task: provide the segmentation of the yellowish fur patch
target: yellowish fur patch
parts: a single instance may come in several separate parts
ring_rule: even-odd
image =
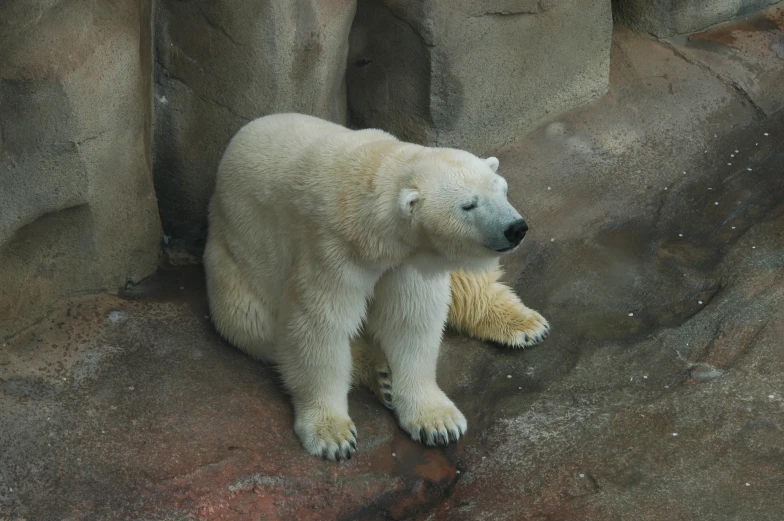
[[[503,275],[500,269],[489,272],[480,273],[457,271],[451,274],[452,299],[448,319],[449,325],[457,331],[479,339],[496,342],[511,347],[525,347],[534,345],[542,341],[548,335],[550,327],[546,319],[536,311],[526,307],[512,289],[497,280]]]

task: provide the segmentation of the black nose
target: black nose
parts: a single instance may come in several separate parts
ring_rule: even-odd
[[[527,223],[523,219],[519,219],[511,224],[504,232],[505,237],[513,244],[516,245],[520,243],[523,239],[528,229]]]

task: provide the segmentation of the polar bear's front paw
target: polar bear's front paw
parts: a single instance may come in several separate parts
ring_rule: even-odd
[[[335,461],[341,461],[350,459],[357,448],[357,431],[355,425],[349,418],[318,411],[310,411],[299,415],[295,424],[295,431],[306,449],[311,455]]]
[[[512,322],[512,335],[510,345],[513,347],[528,347],[536,345],[540,343],[546,338],[550,331],[550,326],[547,320],[539,313],[531,309],[526,309],[526,312]]]
[[[467,430],[467,422],[463,414],[447,398],[446,402],[442,401],[426,402],[411,408],[412,414],[403,415],[399,418],[401,427],[410,434],[412,439],[431,446],[440,445],[444,446],[457,441]]]

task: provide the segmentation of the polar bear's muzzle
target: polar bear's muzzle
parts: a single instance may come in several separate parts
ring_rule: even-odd
[[[507,253],[516,249],[523,240],[528,230],[527,222],[520,217],[509,224],[504,228],[502,241],[506,244],[496,245],[490,248],[498,253]]]

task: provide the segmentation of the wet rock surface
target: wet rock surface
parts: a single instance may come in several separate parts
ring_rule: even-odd
[[[156,276],[118,295],[86,296],[63,302],[50,316],[1,347],[0,360],[0,519],[251,519],[608,520],[779,520],[784,509],[784,453],[784,118],[781,112],[760,112],[737,87],[704,66],[682,59],[678,41],[664,44],[619,28],[614,37],[611,93],[593,105],[572,112],[497,152],[511,195],[532,227],[522,252],[506,261],[507,277],[528,303],[549,318],[554,330],[544,344],[525,351],[511,351],[448,333],[440,357],[439,381],[469,419],[469,431],[459,445],[431,450],[409,440],[390,413],[365,390],[352,391],[349,405],[361,439],[358,455],[344,465],[319,461],[305,454],[293,432],[291,409],[272,368],[250,360],[219,338],[209,322],[200,267],[163,267]]]

